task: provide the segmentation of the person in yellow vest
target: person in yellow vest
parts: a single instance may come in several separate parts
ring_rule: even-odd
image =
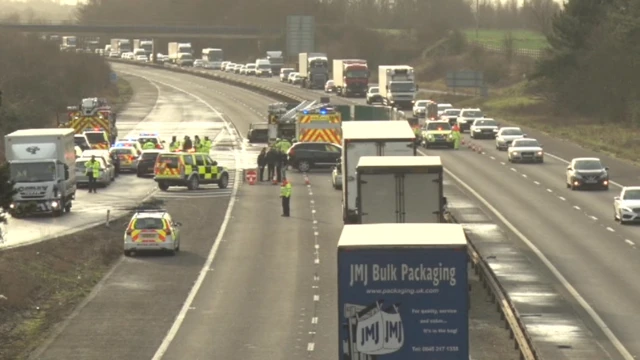
[[[292,192],[292,187],[290,183],[285,179],[284,179],[281,186],[280,191],[280,197],[282,200],[282,210],[283,212],[281,216],[286,217],[290,217],[290,199]]]
[[[178,141],[176,136],[172,136],[172,140],[169,146],[171,152],[174,152],[180,149],[181,145],[180,141]]]
[[[196,152],[202,152],[202,142],[198,135],[196,135],[194,136],[193,147]]]
[[[207,135],[204,137],[203,146],[203,152],[207,153],[208,154],[211,150],[212,146],[212,142]]]
[[[100,171],[101,167],[100,162],[96,161],[95,156],[91,156],[91,159],[85,163],[85,173],[88,178],[88,185],[89,193],[94,192],[92,193],[97,193],[97,187],[96,182],[100,175]]]
[[[416,142],[416,144],[421,144],[422,142],[422,130],[419,125],[413,127],[413,131],[415,136]]]
[[[155,149],[156,148],[156,144],[151,141],[152,140],[147,140],[144,144],[143,146],[143,150]]]
[[[453,124],[455,125],[452,128],[452,133],[454,144],[454,149],[457,150],[459,149],[461,141],[461,135],[459,126],[457,124]]]

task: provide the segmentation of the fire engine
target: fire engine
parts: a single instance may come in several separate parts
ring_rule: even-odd
[[[59,123],[59,127],[64,128],[64,127],[73,128],[76,134],[91,133],[102,132],[106,137],[106,141],[107,145],[113,144],[117,138],[116,115],[108,104],[105,98],[86,98],[81,101],[79,106],[67,106],[68,116],[67,122]],[[98,138],[96,135],[93,135],[94,142],[104,137]],[[90,146],[96,148],[88,136]],[[103,144],[102,139],[98,143]],[[101,144],[99,148],[104,148]]]
[[[293,108],[287,109],[289,104],[281,104],[283,103],[272,104],[269,109],[269,123],[268,127],[269,137],[269,142],[272,143],[278,138],[294,139],[299,142],[329,142],[337,144],[341,144],[341,114],[332,107],[328,102],[328,98],[323,98],[320,102],[312,101],[306,101],[301,103]]]

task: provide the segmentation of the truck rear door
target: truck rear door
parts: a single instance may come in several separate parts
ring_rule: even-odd
[[[442,193],[442,178],[440,173],[408,173],[404,175],[402,190],[403,198],[401,202],[403,206],[402,212],[404,213],[403,220],[404,223],[439,223],[440,219]]]
[[[361,156],[374,156],[379,155],[378,151],[379,145],[374,141],[366,142],[353,142],[345,143],[346,147],[343,151],[342,162],[343,184],[343,201],[347,209],[354,210],[356,209],[357,186],[356,179],[356,169]]]
[[[400,222],[400,218],[397,212],[397,202],[398,182],[395,174],[392,173],[388,174],[362,174],[360,177],[360,185],[358,209],[362,224],[385,223],[396,223]]]

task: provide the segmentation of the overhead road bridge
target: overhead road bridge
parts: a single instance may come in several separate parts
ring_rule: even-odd
[[[216,38],[239,39],[261,39],[282,36],[283,29],[269,29],[250,27],[212,26],[194,26],[182,25],[178,26],[158,25],[96,25],[66,24],[31,24],[9,23],[0,23],[0,31],[5,30],[11,30],[26,33],[35,33],[65,35],[76,35],[97,36],[104,35],[121,36],[128,35],[138,37],[169,37],[174,36],[182,38]]]

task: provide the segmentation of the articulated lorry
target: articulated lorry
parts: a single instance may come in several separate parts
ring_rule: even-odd
[[[299,53],[298,71],[304,79],[302,83],[302,86],[309,89],[324,89],[325,84],[329,79],[329,68],[327,55],[323,53]]]
[[[76,183],[74,139],[74,130],[67,128],[55,129],[31,129],[19,130],[5,136],[5,154],[11,173],[11,180],[16,183],[13,188],[17,191],[10,206],[10,214],[15,217],[21,217],[36,213],[51,213],[55,216],[70,211],[76,191]]]
[[[170,42],[168,45],[168,56],[171,62],[180,66],[192,66],[194,61],[193,55],[193,51],[191,43],[187,43]]]
[[[282,51],[266,51],[266,59],[269,60],[271,66],[272,74],[278,76],[279,76],[280,72],[280,71],[284,66],[284,56]]]
[[[343,96],[347,97],[352,96],[366,97],[368,89],[369,72],[367,62],[366,60],[358,59],[333,59],[333,80],[336,88],[336,92],[339,96]]]
[[[152,60],[152,56],[154,49],[154,44],[153,40],[145,39],[134,39],[133,44],[134,52],[139,49],[143,49],[145,55],[150,59],[148,60]]]
[[[402,156],[398,157],[378,156],[362,156],[356,168],[357,178],[357,202],[358,224],[386,223],[445,223],[446,199],[443,195],[443,166],[439,156]]]
[[[364,360],[383,359],[422,360],[426,359],[455,360],[469,359],[469,303],[467,238],[462,226],[458,224],[367,224],[344,226],[337,247],[338,320],[335,331],[339,334],[336,359],[343,360]]]
[[[77,42],[77,37],[75,36],[63,36],[62,39],[60,46],[60,50],[63,51],[75,51],[78,45]]]
[[[406,121],[355,121],[342,123],[342,145],[343,151],[341,161],[341,168],[343,176],[342,203],[344,224],[353,224],[358,223],[357,198],[358,189],[356,175],[356,169],[361,157],[366,156],[415,156],[417,152],[414,133]]]
[[[131,42],[129,39],[111,39],[111,51],[122,55],[124,53],[132,52],[133,50]]]
[[[380,94],[383,100],[383,105],[394,107],[400,110],[412,110],[418,88],[415,82],[414,71],[413,67],[405,65],[399,65],[397,66],[379,66],[378,77],[378,83]]]

